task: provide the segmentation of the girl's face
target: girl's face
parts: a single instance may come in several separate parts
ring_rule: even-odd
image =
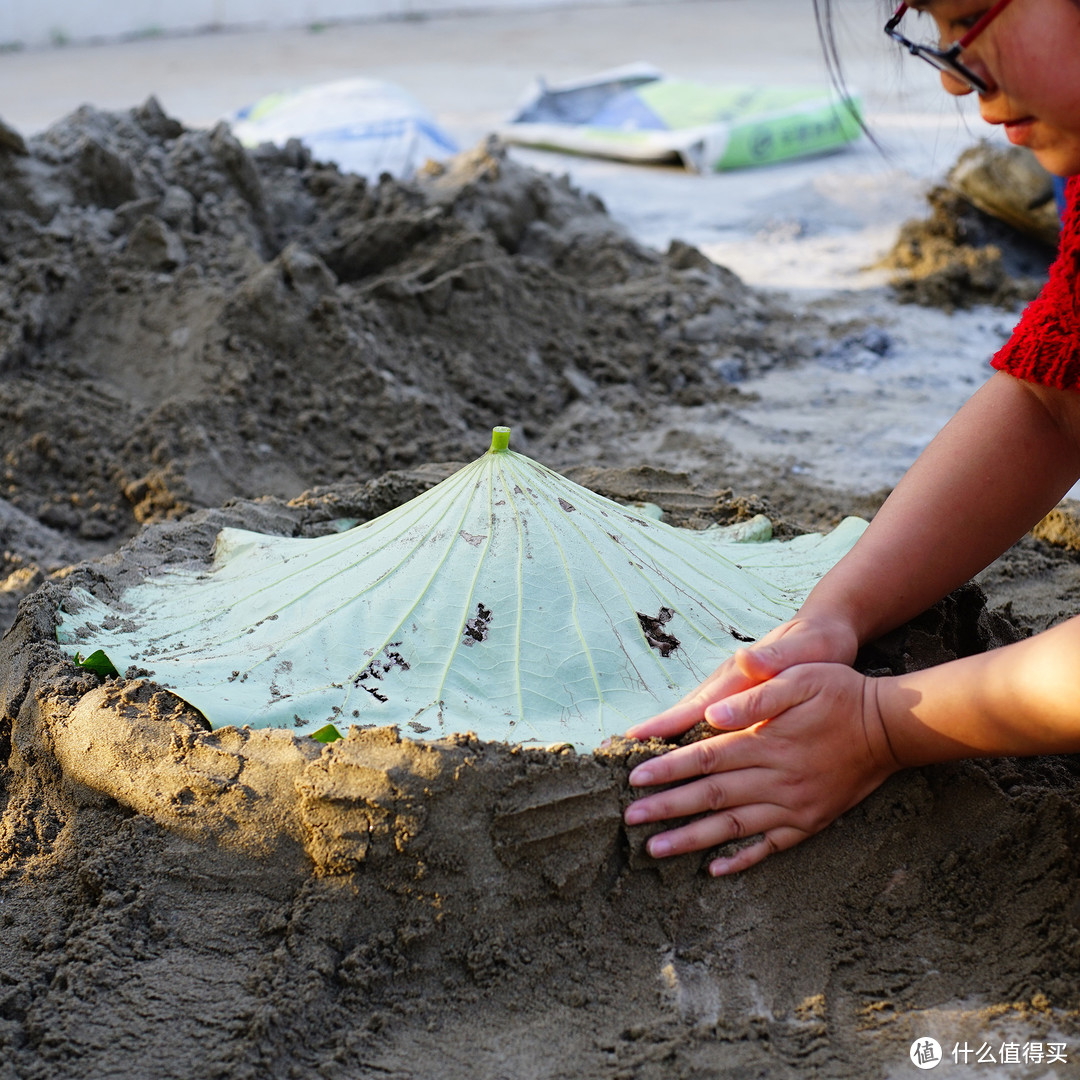
[[[980,96],[981,117],[993,125],[1003,125],[1010,142],[1029,147],[1043,166],[1057,175],[1080,175],[1080,3],[1075,0],[1014,0],[961,54],[962,61],[988,83],[988,91]],[[992,5],[992,0],[930,0],[916,5],[934,19],[943,47],[963,36]],[[946,90],[957,95],[970,92],[963,84],[943,73],[942,82]]]

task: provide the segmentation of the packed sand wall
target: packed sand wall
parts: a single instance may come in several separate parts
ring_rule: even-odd
[[[120,554],[76,570],[28,598],[0,650],[0,801],[0,1040],[3,1077],[144,1076],[142,1054],[154,1052],[156,1076],[347,1077],[689,1077],[886,1075],[918,1034],[1064,1040],[1075,1036],[1080,935],[1075,920],[1076,765],[1068,759],[946,766],[900,775],[817,839],[733,881],[712,881],[703,872],[704,854],[656,864],[642,850],[648,830],[621,826],[629,767],[662,747],[620,741],[592,756],[479,742],[467,735],[429,743],[403,739],[395,728],[354,729],[328,747],[286,731],[208,730],[198,714],[144,678],[101,680],[64,659],[55,641],[55,610],[72,587],[109,592],[162,563],[208,558],[215,532],[225,524],[293,535],[319,532],[332,514],[365,515],[382,483],[374,482],[288,503],[266,499],[151,527]],[[874,648],[861,664],[884,674],[1007,641],[1015,633],[968,589]],[[401,496],[430,481],[398,475]]]

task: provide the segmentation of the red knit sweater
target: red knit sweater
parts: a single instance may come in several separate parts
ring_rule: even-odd
[[[1068,182],[1066,189],[1067,208],[1063,219],[1058,255],[1050,270],[1049,280],[1035,300],[1028,304],[1008,343],[992,357],[992,366],[1024,380],[1063,390],[1080,390],[1080,176],[1074,176]]]

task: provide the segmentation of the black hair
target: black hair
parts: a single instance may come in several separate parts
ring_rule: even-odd
[[[884,152],[882,147],[868,127],[860,111],[854,103],[845,82],[835,28],[834,9],[832,0],[812,0],[818,34],[827,71],[830,81],[838,93],[844,105],[872,144],[880,151]]]
[[[845,96],[845,86],[835,31],[833,16],[833,8],[831,0],[813,0],[813,6],[819,39],[830,80],[840,93]]]

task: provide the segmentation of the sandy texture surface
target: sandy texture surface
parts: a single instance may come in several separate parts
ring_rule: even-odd
[[[405,497],[438,478],[430,469],[285,503],[270,498],[151,527],[119,555],[77,569],[29,597],[0,649],[3,769],[1,960],[5,1075],[19,1077],[144,1076],[141,1054],[154,1049],[159,1076],[860,1076],[889,1074],[917,1035],[999,1041],[1074,1038],[1078,939],[1074,913],[1076,764],[1067,759],[938,767],[900,775],[816,840],[734,881],[712,882],[697,855],[657,866],[642,853],[645,831],[620,826],[628,768],[659,747],[624,743],[590,756],[479,743],[468,735],[431,743],[404,740],[395,729],[354,730],[328,748],[285,731],[207,731],[199,716],[171,695],[140,679],[98,681],[61,656],[54,637],[56,608],[72,586],[111,592],[146,567],[207,557],[216,531],[227,524],[292,535],[317,533],[331,514],[367,515],[391,489]],[[972,587],[866,652],[861,666],[881,672],[932,663],[1009,640],[1018,633]],[[615,471],[593,474],[595,485],[612,493],[657,476]]]
[[[510,423],[519,448],[613,498],[657,501],[677,524],[736,520],[764,509],[785,534],[875,511],[881,487],[814,485],[792,467],[791,446],[811,439],[790,418],[828,412],[794,400],[747,436],[744,420],[781,384],[794,399],[808,371],[877,372],[904,315],[889,292],[794,302],[750,288],[684,243],[660,253],[635,242],[594,199],[483,146],[419,183],[370,186],[309,161],[300,147],[247,156],[224,129],[188,132],[151,102],[124,115],[83,111],[34,138],[0,137],[0,447],[4,625],[20,609],[0,652],[0,1080],[101,1076],[160,1077],[690,1077],[911,1075],[907,1049],[917,1035],[976,1044],[1078,1042],[1077,762],[1059,758],[936,767],[900,775],[815,840],[732,881],[708,881],[698,855],[659,865],[643,856],[644,835],[619,824],[629,766],[660,746],[617,745],[591,756],[479,743],[467,735],[428,744],[359,728],[328,748],[285,732],[209,731],[185,704],[141,678],[100,680],[64,659],[55,643],[55,609],[74,585],[108,591],[161,562],[204,559],[223,524],[313,536],[336,517],[370,518],[442,478],[448,461],[475,458],[494,423]],[[859,658],[868,671],[905,670],[1002,643],[1076,613],[1080,582],[1075,507],[1066,504],[982,577],[985,591],[967,587]],[[1051,1076],[1053,1067],[1015,1064],[997,1075]]]
[[[0,268],[0,420],[5,520],[31,544],[43,525],[72,545],[115,544],[143,522],[242,496],[295,494],[310,486],[425,462],[476,457],[477,434],[503,422],[515,428],[515,447],[557,466],[615,454],[612,440],[660,405],[696,405],[731,397],[730,378],[806,358],[827,347],[832,330],[820,320],[796,318],[683,244],[661,254],[638,245],[606,215],[597,200],[480,147],[451,170],[412,187],[390,182],[375,187],[310,161],[298,143],[286,151],[247,156],[225,127],[187,132],[150,103],[126,116],[83,110],[0,158],[0,195],[6,250],[20,253]]]

